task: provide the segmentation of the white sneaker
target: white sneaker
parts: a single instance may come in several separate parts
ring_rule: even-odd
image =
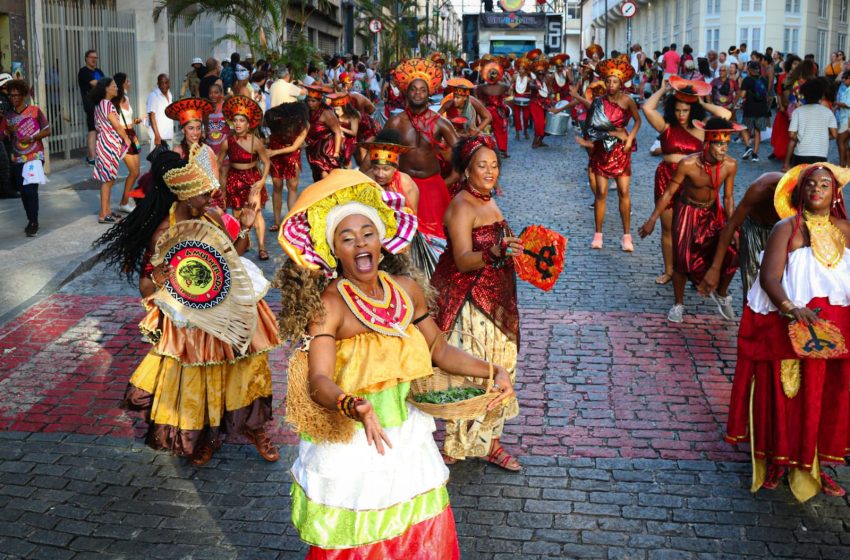
[[[675,323],[683,323],[684,305],[680,304],[674,304],[668,312],[667,317],[667,321]]]
[[[735,320],[737,316],[732,306],[731,296],[729,294],[725,297],[719,296],[716,292],[712,292],[710,296],[718,306],[718,310],[721,316],[728,320]]]
[[[134,201],[130,200],[127,204],[121,205],[118,206],[118,210],[121,212],[129,214],[130,213],[135,209],[135,205]]]

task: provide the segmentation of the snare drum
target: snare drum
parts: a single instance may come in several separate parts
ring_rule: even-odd
[[[515,97],[513,101],[514,105],[521,107],[528,106],[530,103],[530,98],[526,97]]]
[[[547,113],[545,124],[545,133],[549,135],[558,136],[566,135],[569,131],[569,122],[570,118],[567,113]]]

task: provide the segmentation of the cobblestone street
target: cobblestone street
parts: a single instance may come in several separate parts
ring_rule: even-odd
[[[511,159],[503,161],[499,204],[515,232],[535,222],[560,231],[569,238],[566,271],[549,294],[522,283],[519,291],[523,340],[516,379],[521,415],[508,423],[503,443],[524,465],[522,474],[510,474],[475,459],[451,467],[450,493],[464,559],[501,560],[555,558],[707,559],[726,558],[850,558],[850,500],[821,495],[800,506],[786,487],[751,495],[749,454],[722,441],[735,362],[737,323],[720,318],[715,304],[687,288],[685,323],[673,326],[664,318],[673,301],[672,286],[657,286],[653,280],[661,272],[660,227],[645,241],[636,232],[653,210],[653,176],[659,160],[647,154],[655,134],[644,121],[634,158],[632,183],[634,254],[619,251],[620,223],[614,187],[609,194],[604,249],[592,252],[593,217],[585,170],[586,154],[568,137],[547,137],[550,147],[531,151],[530,141],[510,142]],[[118,408],[128,378],[148,349],[135,324],[143,315],[136,288],[98,265],[0,327],[0,550],[0,556],[36,558],[303,558],[305,550],[289,521],[289,470],[296,452],[296,438],[282,420],[286,380],[284,347],[272,353],[276,416],[272,439],[282,445],[280,462],[268,465],[246,441],[233,437],[204,468],[192,468],[185,460],[149,450],[141,441],[145,421]],[[765,156],[761,163],[740,162],[735,200],[760,173],[780,168]],[[740,279],[736,276],[731,289],[736,309],[741,307]],[[850,487],[850,468],[836,471],[838,483]],[[275,258],[261,265],[269,278],[275,270]],[[273,257],[283,252],[270,237],[267,244]],[[267,300],[277,312],[279,295],[272,290]],[[743,146],[733,143],[729,153],[740,158]]]

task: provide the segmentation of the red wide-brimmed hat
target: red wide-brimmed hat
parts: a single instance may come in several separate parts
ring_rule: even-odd
[[[203,122],[214,110],[212,103],[206,99],[198,98],[187,98],[172,103],[166,107],[165,112],[166,116],[171,119],[179,122],[181,128],[191,121],[195,121]]]
[[[321,100],[324,96],[333,92],[332,88],[326,86],[316,85],[305,86],[308,97]]]
[[[249,129],[255,129],[262,123],[263,114],[262,110],[258,104],[253,100],[246,96],[236,95],[226,99],[223,105],[222,109],[224,116],[228,121],[232,121],[235,116],[240,115],[244,116],[248,121]]]
[[[703,97],[712,93],[712,86],[701,80],[687,80],[677,75],[670,75],[669,82],[671,88],[675,91],[674,95],[679,100],[686,103],[693,103],[698,101],[699,97]]]

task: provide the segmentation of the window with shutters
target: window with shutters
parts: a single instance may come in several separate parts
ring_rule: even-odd
[[[756,51],[761,52],[761,28],[755,27],[751,29],[750,42],[748,43],[749,51],[751,52]]]
[[[720,11],[720,0],[708,0],[706,11],[706,15],[719,15]]]
[[[801,4],[800,0],[785,0],[785,9],[786,13],[799,14],[800,12],[800,4]]]
[[[843,23],[847,23],[848,19],[848,3],[850,3],[850,0],[839,0],[838,16],[838,20]]]
[[[818,9],[819,18],[823,19],[827,19],[829,15],[829,0],[819,0]]]
[[[829,62],[827,54],[828,44],[828,30],[819,29],[817,30],[816,49],[816,60],[820,67],[824,68]]]

